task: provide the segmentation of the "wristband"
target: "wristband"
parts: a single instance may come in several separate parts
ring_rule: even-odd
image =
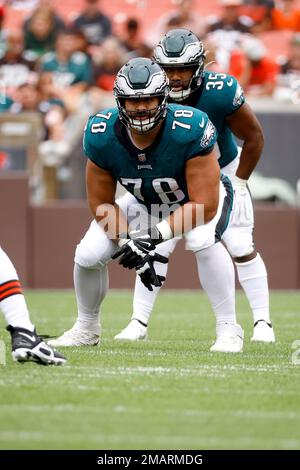
[[[157,230],[159,231],[162,237],[163,241],[166,241],[173,238],[173,234],[171,228],[169,224],[166,220],[163,220],[156,225]]]
[[[248,181],[246,179],[242,179],[236,176],[234,176],[232,182],[237,186],[242,188],[246,188]]]

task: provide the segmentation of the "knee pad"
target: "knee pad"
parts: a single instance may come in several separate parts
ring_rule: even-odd
[[[89,269],[93,269],[97,268],[106,264],[105,262],[102,262],[96,254],[84,244],[81,243],[77,245],[75,253],[74,262],[80,266]]]
[[[160,243],[157,247],[155,251],[156,252],[161,255],[167,257],[168,257],[171,255],[175,248],[177,243],[180,240],[177,238],[173,238],[173,239]]]
[[[247,231],[240,228],[235,229],[228,229],[223,236],[223,240],[225,243],[228,251],[233,258],[241,257],[246,256],[250,254],[254,251],[254,245],[253,241],[252,232]]]

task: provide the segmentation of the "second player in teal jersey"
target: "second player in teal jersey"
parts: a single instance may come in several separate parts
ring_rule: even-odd
[[[234,205],[229,226],[222,238],[236,264],[239,281],[246,294],[253,312],[254,328],[252,341],[274,342],[275,338],[269,315],[269,295],[266,268],[260,255],[256,252],[253,241],[254,218],[251,198],[247,186],[247,182],[260,157],[263,146],[263,135],[261,127],[253,112],[245,100],[242,88],[234,77],[223,73],[216,73],[205,70],[205,52],[203,44],[191,31],[184,29],[176,29],[168,32],[154,50],[154,58],[165,70],[170,81],[170,101],[191,106],[207,113],[218,132],[217,140],[219,164],[222,172],[230,177],[235,191]],[[139,339],[146,334],[146,328],[142,329],[138,321],[147,325],[157,292],[148,294],[137,279],[132,320],[128,326],[115,339]],[[201,265],[208,279],[206,286],[213,282],[220,265],[217,258],[211,263],[212,257],[206,256],[209,252],[204,252]],[[243,141],[242,150],[237,147],[235,136]],[[164,276],[168,267],[163,266]]]

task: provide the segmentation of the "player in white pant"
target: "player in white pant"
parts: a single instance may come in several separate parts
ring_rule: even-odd
[[[74,281],[78,311],[78,318],[74,326],[60,337],[48,343],[54,346],[77,346],[98,344],[100,336],[100,308],[108,287],[107,264],[117,252],[122,266],[135,268],[147,286],[155,290],[165,278],[158,275],[163,262],[155,262],[152,268],[154,252],[157,258],[161,250],[172,252],[179,236],[184,234],[187,248],[195,252],[200,278],[212,303],[217,325],[217,340],[210,350],[224,352],[241,352],[243,347],[243,330],[236,322],[234,269],[230,256],[222,244],[218,242],[227,225],[232,205],[233,191],[229,179],[220,177],[214,144],[216,137],[215,130],[204,113],[175,105],[166,105],[168,83],[165,73],[150,59],[133,59],[120,70],[116,80],[115,90],[119,110],[117,115],[115,108],[103,111],[90,119],[87,124],[84,137],[84,150],[89,159],[87,165],[87,187],[89,203],[95,218],[85,236],[77,247],[75,256]],[[107,222],[111,222],[113,214],[126,214],[125,206],[140,206],[141,202],[145,204],[148,212],[159,199],[172,205],[175,197],[179,202],[178,207],[150,230],[135,232],[126,226],[126,241],[122,240],[120,228],[112,235],[98,210],[104,205],[113,208]],[[209,249],[218,255],[219,274],[211,284],[202,270],[200,260]],[[135,197],[128,195],[117,204],[114,200],[116,181],[120,181]],[[191,223],[182,231],[175,222],[175,216],[186,223],[186,208],[191,208],[193,212]],[[198,223],[194,217],[197,204],[202,204],[204,209],[204,222]],[[176,152],[176,161],[172,158]]]
[[[60,365],[66,363],[66,358],[46,344],[41,338],[37,336],[34,325],[31,323],[28,310],[17,273],[11,261],[0,246],[0,309],[3,313],[7,324],[7,330],[11,333],[12,351],[12,356],[15,361],[24,362],[31,361],[46,365]]]

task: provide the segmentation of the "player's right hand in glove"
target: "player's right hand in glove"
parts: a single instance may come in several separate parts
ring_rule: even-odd
[[[128,238],[119,242],[120,248],[112,257],[113,260],[119,258],[119,264],[126,268],[131,269],[136,268],[149,253],[155,250],[156,246],[162,241],[162,237],[159,231],[155,227],[146,232],[131,232]]]
[[[154,252],[155,253],[149,254],[143,258],[139,265],[136,267],[136,271],[145,287],[150,291],[153,291],[153,287],[158,287],[162,286],[162,285],[165,280],[165,276],[158,275],[155,270],[154,263],[159,262],[164,264],[168,263],[168,258],[159,254]]]
[[[233,187],[234,191],[234,200],[232,213],[231,220],[231,225],[244,226],[249,226],[253,221],[253,212],[251,198],[250,194],[247,187],[247,180],[244,180],[235,176],[232,180]]]

